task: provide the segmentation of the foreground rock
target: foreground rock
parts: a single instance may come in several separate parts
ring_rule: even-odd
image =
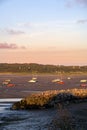
[[[42,92],[38,94],[32,94],[29,96],[18,102],[14,103],[11,109],[13,110],[28,109],[37,109],[48,108],[57,107],[61,104],[65,105],[69,105],[71,103],[76,103],[85,101],[86,103],[87,99],[87,89],[69,89],[71,90],[67,89],[69,90],[54,90]]]

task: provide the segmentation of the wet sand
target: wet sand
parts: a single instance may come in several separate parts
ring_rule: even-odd
[[[64,84],[53,83],[52,80],[58,78],[60,78],[60,76],[54,75],[38,75],[37,78],[38,82],[32,83],[28,82],[32,77],[32,75],[24,75],[8,74],[1,74],[0,77],[0,98],[23,98],[27,96],[31,93],[37,93],[42,91],[51,90],[69,89],[74,88],[81,88],[80,85],[80,80],[83,79],[87,79],[87,75],[80,75],[76,76],[72,75],[69,77],[72,79],[68,79],[69,76],[68,75],[66,76],[62,76],[62,80],[64,81]],[[2,82],[5,80],[8,79],[9,79],[12,81],[10,82],[16,85],[13,87],[7,87],[6,85],[2,85]]]

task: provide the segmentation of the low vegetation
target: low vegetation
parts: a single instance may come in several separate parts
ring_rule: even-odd
[[[25,98],[19,102],[14,103],[12,107],[12,109],[38,109],[47,108],[58,107],[59,105],[60,104],[65,105],[69,105],[71,103],[76,103],[85,101],[86,103],[87,99],[87,89],[69,89],[71,90],[67,89],[69,90],[54,90],[42,92],[38,94],[32,94],[29,96]]]

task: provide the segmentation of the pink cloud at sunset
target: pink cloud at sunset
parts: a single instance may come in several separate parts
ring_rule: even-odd
[[[18,47],[17,44],[11,43],[12,44],[4,43],[0,43],[0,49],[19,49],[17,48],[25,49],[25,47],[24,46]]]

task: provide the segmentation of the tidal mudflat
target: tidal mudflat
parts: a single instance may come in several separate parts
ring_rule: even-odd
[[[0,98],[20,98],[28,96],[31,93],[39,93],[40,91],[53,90],[68,89],[77,88],[81,88],[80,85],[80,80],[83,79],[87,79],[87,75],[80,75],[74,76],[76,75],[70,75],[72,76],[68,75],[66,76],[67,75],[62,76],[62,80],[64,81],[64,84],[60,84],[52,82],[53,79],[60,78],[60,76],[56,75],[38,75],[37,77],[37,81],[39,82],[32,83],[28,82],[32,77],[32,75],[22,75],[8,74],[4,75],[5,74],[1,75],[0,76]],[[6,85],[2,85],[2,83],[5,79],[6,80],[9,79],[12,81],[10,82],[16,85],[13,87],[7,87]],[[71,79],[68,79],[69,76],[70,76]]]

